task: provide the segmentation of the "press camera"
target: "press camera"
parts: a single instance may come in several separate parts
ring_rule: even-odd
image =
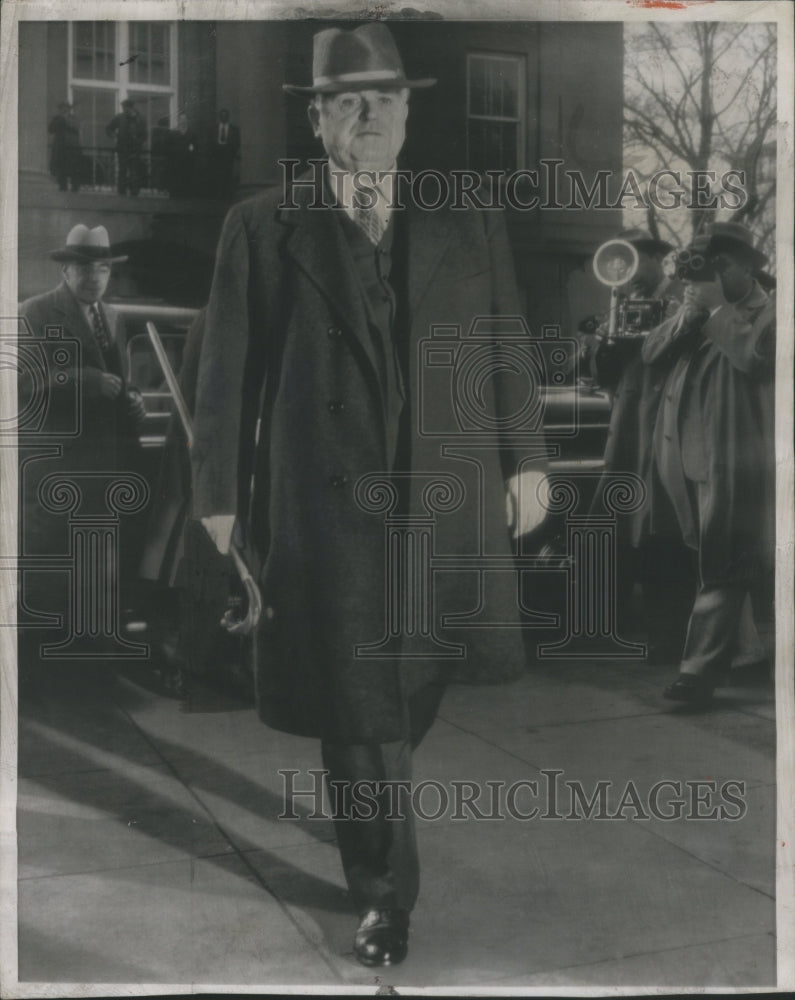
[[[611,239],[597,249],[593,259],[593,268],[596,278],[611,289],[611,298],[607,340],[638,338],[642,336],[661,322],[663,314],[663,301],[658,299],[631,299],[618,289],[629,284],[638,270],[639,260],[636,248],[630,243],[622,239]]]

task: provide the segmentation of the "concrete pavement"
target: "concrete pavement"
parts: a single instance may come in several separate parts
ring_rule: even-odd
[[[212,699],[198,711],[144,689],[106,667],[70,668],[57,663],[25,677],[21,696],[18,799],[20,981],[55,982],[324,986],[340,990],[383,987],[520,988],[561,986],[762,987],[775,985],[775,732],[773,686],[722,689],[709,712],[695,713],[663,701],[659,694],[675,670],[628,661],[546,663],[510,687],[450,687],[438,720],[415,757],[420,810],[418,833],[423,871],[420,900],[413,916],[409,958],[395,969],[366,970],[350,954],[356,919],[350,911],[330,819],[308,817],[314,803],[306,796],[293,800],[298,820],[277,819],[284,808],[282,769],[299,770],[294,787],[308,789],[321,760],[316,742],[269,731],[250,710]],[[482,792],[480,813],[503,814],[503,819],[474,819],[469,808],[454,818],[461,781]],[[598,792],[599,782],[610,783],[588,820],[570,790],[573,782],[588,799]],[[665,780],[683,783],[680,819],[661,818],[676,810],[677,786],[657,786]],[[724,819],[686,818],[723,808]],[[535,805],[550,818],[525,819]],[[657,785],[656,813],[648,806]]]

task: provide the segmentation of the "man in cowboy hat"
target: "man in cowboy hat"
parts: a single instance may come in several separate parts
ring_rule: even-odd
[[[669,699],[704,705],[736,653],[739,631],[752,625],[749,588],[769,562],[773,551],[775,307],[754,276],[767,257],[755,247],[751,232],[739,222],[713,223],[702,251],[715,273],[711,280],[685,279],[685,299],[680,311],[647,336],[642,355],[647,365],[666,366],[667,374],[654,432],[651,476],[651,530],[669,532],[675,527],[686,545],[698,554],[698,588],[690,616],[679,676],[664,692]]]
[[[115,139],[116,145],[118,173],[117,178],[117,192],[124,196],[128,191],[133,196],[137,196],[142,183],[143,165],[141,156],[146,138],[146,126],[132,99],[126,99],[121,103],[122,111],[114,116],[106,128],[106,133]]]
[[[621,341],[608,341],[604,323],[590,340],[592,370],[598,384],[612,392],[611,417],[604,457],[606,477],[629,473],[645,478],[650,460],[652,436],[661,387],[661,380],[641,361],[639,337]],[[618,527],[616,592],[619,626],[628,624],[633,584],[639,579],[643,597],[643,610],[652,658],[666,656],[666,645],[676,639],[672,621],[676,616],[676,598],[682,588],[676,584],[681,578],[682,560],[676,550],[649,536],[647,510],[643,506],[636,514],[620,519]],[[654,237],[645,229],[635,227],[619,232],[616,238],[632,244],[638,254],[638,265],[626,291],[629,300],[660,300],[663,316],[672,315],[680,306],[682,287],[663,267],[664,260],[674,250],[670,243]]]
[[[64,247],[49,254],[62,265],[62,281],[55,289],[22,302],[19,311],[34,338],[47,339],[47,328],[61,328],[63,339],[78,341],[80,365],[53,373],[46,386],[49,397],[48,425],[55,434],[69,422],[76,396],[80,401],[80,434],[62,439],[60,457],[33,463],[38,479],[53,471],[75,472],[120,470],[128,467],[130,452],[136,445],[138,428],[145,414],[141,394],[128,382],[128,362],[123,328],[117,313],[102,301],[110,278],[112,264],[128,259],[112,252],[106,227],[77,224],[70,230]],[[58,552],[62,544],[57,533],[62,529],[61,520],[47,515],[38,502],[34,482],[25,481],[24,530],[42,553]]]
[[[353,952],[364,965],[388,965],[406,955],[409,918],[420,884],[412,814],[403,800],[390,820],[383,782],[411,780],[411,752],[434,720],[446,677],[444,664],[455,664],[454,676],[489,682],[519,677],[525,664],[519,628],[456,628],[443,617],[464,619],[488,599],[493,622],[519,625],[511,538],[505,522],[506,482],[515,537],[540,519],[536,495],[544,449],[541,434],[513,449],[502,431],[471,455],[442,458],[441,441],[418,427],[421,343],[440,324],[465,336],[476,317],[519,315],[512,261],[502,218],[494,212],[426,210],[410,201],[394,205],[393,171],[403,144],[411,92],[436,81],[408,79],[388,27],[372,22],[354,30],[324,29],[314,37],[313,83],[284,89],[309,98],[309,123],[328,154],[321,177],[325,204],[318,207],[313,180],[232,207],[218,249],[199,371],[193,448],[194,510],[225,552],[234,526],[256,550],[265,611],[257,637],[257,687],[259,716],[273,728],[320,739],[327,776],[339,793],[336,830],[344,871],[360,921]],[[507,559],[509,572],[494,573],[483,596],[473,573],[438,573],[434,580],[435,609],[414,592],[396,596],[420,599],[421,611],[434,611],[430,631],[392,636],[385,627],[388,560],[384,529],[428,517],[435,483],[463,499],[436,518],[434,555],[488,554]],[[510,381],[502,367],[486,379],[481,398],[490,427],[527,404],[526,386]],[[449,394],[438,390],[421,398],[428,427],[448,426],[453,442],[469,441],[457,428]],[[357,817],[351,801],[360,781],[378,787],[374,817]],[[357,198],[359,183],[368,187],[366,199]]]

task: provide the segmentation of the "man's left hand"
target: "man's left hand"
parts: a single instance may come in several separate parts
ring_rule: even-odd
[[[508,527],[512,530],[512,537],[516,539],[535,529],[546,517],[547,511],[539,499],[540,487],[546,476],[542,470],[530,469],[512,477],[507,483],[506,510]]]

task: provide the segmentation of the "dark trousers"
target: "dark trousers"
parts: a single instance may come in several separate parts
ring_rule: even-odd
[[[714,675],[729,668],[736,651],[741,614],[744,604],[749,597],[746,583],[732,582],[717,584],[702,584],[699,588],[690,617],[685,648],[680,669],[682,673],[698,675]]]
[[[718,676],[733,665],[742,666],[744,661],[752,662],[764,655],[754,625],[749,592],[749,578],[738,575],[729,579],[705,581],[699,571],[698,584],[688,623],[686,640],[680,668],[681,673],[703,676]],[[700,530],[710,496],[707,483],[687,480],[694,519]]]
[[[118,160],[118,170],[117,189],[118,193],[124,195],[129,190],[130,195],[137,196],[141,187],[143,167],[140,155],[136,153],[131,154],[118,152],[117,156]]]
[[[417,899],[419,888],[419,862],[414,821],[409,793],[399,793],[395,783],[378,792],[376,782],[411,782],[411,756],[434,721],[445,690],[443,682],[425,685],[409,698],[410,737],[403,741],[379,744],[340,745],[322,742],[322,753],[332,805],[335,810],[335,830],[343,867],[354,907],[360,914],[371,908],[399,908],[410,912]],[[368,783],[361,786],[375,803],[367,806],[372,818],[359,818],[351,815],[357,797],[350,787],[357,783]]]

